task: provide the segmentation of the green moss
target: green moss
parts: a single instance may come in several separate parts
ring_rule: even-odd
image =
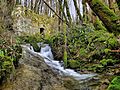
[[[120,76],[118,76],[114,78],[109,86],[107,90],[120,90]]]
[[[104,59],[99,62],[104,66],[114,65],[116,61],[117,60],[108,59]]]
[[[120,17],[116,15],[113,11],[109,9],[109,7],[104,4],[101,0],[90,0],[92,1],[88,2],[93,11],[94,11],[101,21],[102,21],[109,32],[113,32],[114,34],[118,34],[120,31],[120,24],[119,23],[115,23],[120,20]]]
[[[63,56],[64,60],[63,58],[64,62],[64,66],[67,67],[67,61],[68,63],[67,58],[67,53],[68,52],[64,51],[64,58]]]
[[[69,67],[74,69],[79,68],[80,68],[80,62],[77,60],[68,60],[68,65]]]
[[[104,50],[105,54],[109,54],[107,53],[111,50],[107,48],[105,49]]]
[[[98,30],[105,30],[106,32],[106,28],[104,27],[102,22],[97,18],[94,24],[95,29]]]
[[[80,48],[80,56],[84,57],[88,56],[85,54],[87,53],[85,48]]]
[[[33,47],[34,51],[39,52],[40,52],[40,49],[38,45],[37,46],[37,42],[32,42],[34,43],[30,43]]]
[[[100,73],[104,71],[104,66],[100,64],[93,64],[95,65],[91,66],[91,70],[95,72]]]
[[[116,38],[111,38],[113,37],[109,38],[108,43],[110,48],[111,47],[116,47],[118,44],[118,42]]]

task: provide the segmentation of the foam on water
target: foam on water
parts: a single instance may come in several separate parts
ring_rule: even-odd
[[[40,53],[37,54],[43,57],[45,62],[46,62],[46,64],[53,68],[53,70],[57,71],[58,73],[59,71],[59,74],[67,76],[71,76],[78,80],[86,79],[97,75],[95,74],[81,74],[77,72],[76,72],[72,69],[64,69],[64,65],[63,65],[58,61],[54,60],[53,55],[51,49],[51,47],[47,44],[42,45],[44,46],[40,46],[41,44],[42,43],[38,43],[39,47],[42,47],[41,48]],[[31,50],[33,53],[33,49],[31,46]]]

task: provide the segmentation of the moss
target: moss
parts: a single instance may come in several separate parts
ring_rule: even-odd
[[[86,54],[86,49],[84,48],[80,48],[80,56],[84,57],[88,56]]]
[[[38,45],[37,46],[37,42],[32,42],[34,43],[30,43],[33,47],[34,51],[39,52],[40,52],[40,49]]]
[[[108,59],[104,59],[100,61],[100,65],[101,64],[104,66],[114,65],[116,61],[117,60]]]
[[[118,76],[114,78],[109,86],[107,90],[120,90],[120,76]]]
[[[73,68],[73,69],[80,68],[80,62],[77,60],[68,60],[68,67]]]
[[[104,66],[100,64],[93,64],[95,65],[91,66],[91,70],[95,72],[100,73],[104,71]]]
[[[63,58],[64,62],[64,66],[67,67],[67,61],[68,63],[67,58],[67,53],[68,52],[64,51],[64,60]]]
[[[105,30],[106,32],[106,28],[104,27],[102,22],[97,18],[95,23],[94,24],[95,29],[98,30]]]
[[[110,48],[111,47],[116,47],[118,44],[118,42],[116,38],[111,38],[113,37],[109,38],[108,43]]]
[[[109,32],[113,32],[114,34],[118,34],[120,31],[120,24],[119,23],[115,23],[120,20],[120,17],[116,15],[113,11],[109,9],[109,7],[104,4],[101,0],[90,0],[92,1],[87,0],[88,2],[88,3],[92,9],[103,23],[104,23],[105,26]]]
[[[104,49],[105,54],[108,54],[110,50],[111,49],[105,48],[107,49]]]

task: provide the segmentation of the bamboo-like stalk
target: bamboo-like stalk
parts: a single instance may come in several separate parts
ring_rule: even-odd
[[[67,66],[67,27],[68,26],[64,25],[64,44],[65,42],[64,47],[64,58],[63,56],[64,64],[65,69]]]

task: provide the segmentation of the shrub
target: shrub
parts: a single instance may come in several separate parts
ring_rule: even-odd
[[[10,59],[12,58],[8,56],[4,56],[3,54],[4,53],[0,54],[0,84],[9,77],[9,76],[13,70],[14,66],[13,63],[13,59]]]

